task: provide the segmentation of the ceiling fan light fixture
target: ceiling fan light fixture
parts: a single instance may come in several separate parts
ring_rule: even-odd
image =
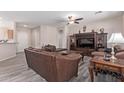
[[[69,24],[73,24],[75,22],[73,21],[69,21]]]
[[[79,24],[78,20],[79,21],[83,20],[83,18],[77,18],[73,16],[68,16],[68,24],[75,24],[73,23]]]

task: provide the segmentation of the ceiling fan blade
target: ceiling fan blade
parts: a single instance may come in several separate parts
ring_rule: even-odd
[[[95,12],[95,14],[103,13],[101,12],[103,11],[99,11]]]
[[[83,18],[78,18],[74,20],[77,20],[75,21],[83,20]]]
[[[78,24],[80,23],[75,21],[74,23]]]

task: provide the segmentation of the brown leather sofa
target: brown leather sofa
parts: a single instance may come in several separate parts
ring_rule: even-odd
[[[116,46],[115,49],[115,57],[119,59],[124,59],[124,49],[118,48],[118,46]],[[92,52],[92,57],[97,56],[102,56],[102,58],[105,54],[104,50],[100,50]],[[111,54],[111,53],[112,52],[108,53]]]
[[[30,48],[32,49],[28,48],[30,49],[25,49],[25,53],[28,66],[31,68],[44,78],[48,81],[53,82],[59,82],[66,81],[70,80],[73,76],[77,76],[78,72],[78,64],[81,58],[81,55],[79,54],[74,54],[74,53],[66,55],[61,55],[60,53],[54,52],[50,52],[38,49],[34,49]]]
[[[56,46],[48,44],[49,45],[45,45],[42,49],[46,50],[44,51],[54,52],[58,52],[68,50],[65,48],[56,48]]]
[[[122,51],[117,52],[115,56],[119,59],[124,59],[124,50],[120,50]]]

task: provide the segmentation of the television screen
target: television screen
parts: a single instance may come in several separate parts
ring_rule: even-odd
[[[77,42],[77,47],[86,48],[86,47],[89,48],[94,48],[94,39],[92,38],[80,38],[82,39],[78,39]]]

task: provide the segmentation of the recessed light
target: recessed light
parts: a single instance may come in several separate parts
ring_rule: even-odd
[[[1,20],[4,18],[0,17],[0,21]]]
[[[73,21],[69,21],[69,24],[73,24],[75,22]]]

